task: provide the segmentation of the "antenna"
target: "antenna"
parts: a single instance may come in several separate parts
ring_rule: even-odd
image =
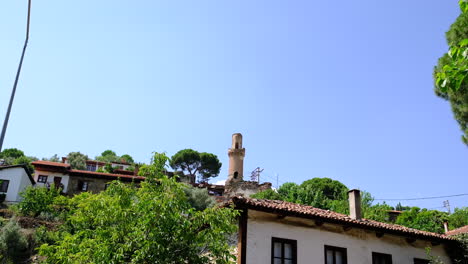
[[[264,169],[260,169],[260,167],[258,167],[253,171],[251,173],[251,181],[258,181],[256,182],[260,183],[260,173],[263,172]]]
[[[445,200],[444,202],[443,200],[443,208],[444,206],[447,210],[449,215],[450,213],[451,215],[450,205],[449,200]]]
[[[31,7],[31,0],[28,0],[28,10],[27,19],[26,36],[22,53],[17,72],[10,99],[2,130],[0,137],[0,153],[2,150],[2,148],[5,135],[13,102],[15,96],[16,90],[17,85],[21,70],[25,53],[27,46],[29,38],[30,13]]]

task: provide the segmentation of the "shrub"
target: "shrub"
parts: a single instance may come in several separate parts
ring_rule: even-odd
[[[49,188],[41,187],[28,187],[21,193],[22,199],[18,205],[18,212],[23,215],[36,217],[42,213],[49,213],[56,214],[57,212],[54,206],[54,201],[60,196],[61,189],[57,189],[53,185]]]
[[[213,197],[209,195],[207,189],[203,188],[197,188],[190,186],[189,186],[183,190],[187,196],[188,201],[192,207],[199,211],[203,211],[207,208],[213,207],[216,203],[216,202]]]
[[[16,222],[16,221],[12,219],[1,229],[0,234],[0,261],[5,262],[19,263],[29,257],[27,238],[20,232],[20,228]]]

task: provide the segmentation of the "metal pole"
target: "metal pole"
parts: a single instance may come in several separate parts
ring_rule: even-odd
[[[0,153],[2,150],[2,148],[5,135],[13,102],[21,70],[25,53],[27,46],[29,38],[30,13],[31,5],[31,0],[28,0],[28,10],[27,21],[26,36],[22,53],[18,68],[10,99],[3,126],[0,138]]]

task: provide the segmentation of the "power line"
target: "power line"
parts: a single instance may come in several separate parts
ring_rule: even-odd
[[[373,199],[376,200],[393,201],[411,200],[420,200],[437,199],[442,198],[455,197],[464,196],[468,196],[468,193],[465,193],[461,194],[450,195],[442,196],[429,197],[415,198],[406,198],[398,199],[394,198],[386,199]]]

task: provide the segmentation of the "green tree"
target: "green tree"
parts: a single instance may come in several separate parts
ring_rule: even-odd
[[[130,164],[134,164],[134,160],[129,154],[125,154],[121,156],[120,159],[120,160]]]
[[[208,179],[212,177],[216,177],[219,173],[222,165],[219,161],[216,155],[209,153],[203,152],[201,153],[197,151],[190,149],[185,149],[178,152],[171,157],[170,166],[175,170],[180,170],[186,172],[190,175],[194,176],[198,176],[199,181],[208,181]]]
[[[85,170],[86,168],[86,161],[89,160],[88,156],[79,152],[70,152],[67,156],[68,163],[69,163],[72,169]]]
[[[24,152],[18,149],[14,148],[9,148],[11,149],[5,149],[1,152],[0,153],[0,159],[2,159],[4,165],[18,165],[18,163],[15,163],[15,160],[19,159],[26,156],[25,155]]]
[[[448,213],[442,212],[435,210],[420,209],[419,207],[412,207],[409,211],[405,211],[397,217],[396,223],[404,226],[421,230],[438,233],[444,233],[443,223],[448,220]]]
[[[60,162],[60,159],[58,155],[56,154],[55,153],[52,157],[48,158],[43,158],[41,159],[45,161],[56,162]]]
[[[29,257],[28,250],[28,244],[25,235],[21,233],[20,228],[14,219],[11,219],[5,226],[0,229],[0,263],[22,263]]]
[[[19,157],[14,160],[12,165],[24,165],[28,168],[27,169],[31,174],[34,173],[34,166],[30,163],[33,161],[38,159],[34,157],[20,156],[22,157]]]
[[[118,156],[117,155],[114,151],[110,150],[105,150],[105,151],[101,153],[101,155],[96,157],[95,159],[98,161],[105,162],[107,163],[116,162],[120,161],[120,157]]]
[[[184,191],[191,206],[197,210],[202,211],[206,209],[207,208],[213,207],[216,203],[215,199],[210,195],[208,194],[208,190],[205,188],[200,188],[194,187],[188,184],[184,190]]]
[[[184,192],[184,185],[166,177],[163,172],[167,157],[156,154],[151,165],[147,166],[146,174],[151,170],[155,173],[149,175],[146,181],[142,182],[140,188],[115,181],[105,191],[98,194],[82,193],[73,197],[71,202],[74,206],[64,224],[66,228],[61,239],[52,244],[45,244],[40,247],[39,253],[46,257],[45,263],[229,263],[235,257],[231,255],[227,240],[228,236],[236,231],[235,219],[238,213],[234,209],[214,207],[199,211],[192,208]]]
[[[61,189],[57,188],[53,185],[49,188],[43,187],[36,187],[28,186],[24,191],[20,193],[22,199],[17,205],[18,210],[21,215],[30,216],[34,217],[38,216],[42,213],[56,213],[57,211],[54,205],[58,197],[61,197]]]
[[[327,178],[315,178],[305,181],[298,187],[297,194],[297,203],[305,204],[324,209],[331,209],[331,201],[336,200],[347,200],[347,195],[348,189],[345,185],[338,181]]]
[[[454,213],[450,215],[449,216],[449,221],[448,219],[449,227],[450,229],[454,229],[468,225],[468,207],[464,207],[460,208],[455,208]]]
[[[466,1],[460,0],[460,5],[462,12],[450,28],[446,35],[447,42],[451,47],[448,53],[444,54],[439,60],[437,65],[434,70],[435,88],[436,95],[450,102],[455,118],[458,122],[463,133],[462,139],[465,144],[468,144],[468,77],[468,51],[468,5]]]
[[[261,199],[274,200],[285,200],[285,197],[273,190],[269,189],[270,190],[267,190],[251,195],[251,198]]]

